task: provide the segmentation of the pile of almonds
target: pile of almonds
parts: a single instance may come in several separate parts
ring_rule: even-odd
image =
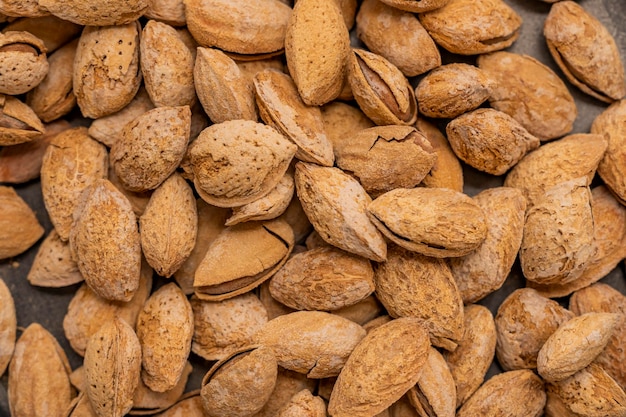
[[[11,275],[0,280],[0,375],[8,374],[8,404],[12,417],[119,417],[130,415],[230,417],[311,417],[626,416],[626,295],[600,281],[626,257],[626,81],[618,47],[607,28],[578,2],[547,0],[543,35],[559,73],[532,56],[503,51],[519,39],[522,17],[502,0],[237,0],[0,0],[0,182],[19,186],[37,179],[52,229],[38,247],[27,278],[33,287],[77,288],[62,320],[66,340],[84,364],[73,369],[55,336],[36,322],[18,330]],[[12,186],[0,186],[0,259],[11,262],[36,244],[46,232],[33,211]],[[607,105],[587,133],[571,133],[579,111],[568,85]],[[526,285],[509,293],[494,315],[480,303],[504,286],[518,259]],[[464,193],[464,166],[505,182],[470,197]],[[200,386],[187,386],[194,367],[205,373]],[[444,50],[466,58],[448,64]],[[495,359],[503,371],[487,379]]]

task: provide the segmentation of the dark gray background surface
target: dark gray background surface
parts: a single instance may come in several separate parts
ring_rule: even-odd
[[[72,351],[63,333],[62,322],[68,304],[79,285],[58,289],[50,289],[31,286],[25,279],[40,242],[24,254],[8,260],[0,261],[0,276],[7,284],[13,295],[15,301],[19,328],[23,329],[33,322],[39,322],[55,336],[67,353],[73,369],[81,365],[82,359]],[[544,20],[551,6],[538,0],[504,0],[510,5],[523,17],[523,24],[520,37],[509,51],[531,55],[552,68],[562,76],[548,52],[542,33]],[[598,18],[614,36],[620,48],[622,57],[626,57],[626,3],[622,0],[580,0],[579,3]],[[578,114],[573,133],[588,132],[593,120],[607,105],[585,95],[566,81],[567,86],[577,102]],[[52,227],[43,205],[39,181],[33,181],[26,184],[15,186],[16,190],[35,211],[39,220],[48,232]],[[503,299],[515,289],[525,285],[517,262],[503,287],[480,302],[491,309],[494,314]],[[490,176],[465,166],[466,193],[473,195],[483,189],[501,185],[504,178]],[[199,388],[202,376],[209,367],[209,363],[192,354],[194,373],[187,386],[188,390]],[[624,264],[620,263],[618,267],[603,280],[626,294],[626,281],[624,277]],[[9,412],[6,394],[7,384],[7,373],[0,380],[0,417],[9,417]],[[442,51],[445,64],[460,59]],[[489,376],[501,371],[495,361],[489,372]],[[74,111],[74,123],[85,124],[78,117],[78,113]],[[464,57],[462,61],[473,63],[475,59]],[[418,80],[412,80],[414,85]]]

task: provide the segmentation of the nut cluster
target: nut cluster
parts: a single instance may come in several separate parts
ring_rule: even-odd
[[[8,402],[13,417],[120,417],[127,415],[230,417],[305,417],[626,416],[626,296],[600,281],[626,257],[626,80],[618,46],[605,26],[576,1],[547,1],[543,37],[560,73],[533,57],[506,51],[521,35],[522,17],[503,0],[301,0],[174,0],[0,0],[0,182],[16,186],[0,186],[0,260],[15,258],[35,245],[46,232],[18,192],[21,184],[40,178],[42,199],[53,227],[39,246],[27,278],[34,287],[77,287],[63,320],[65,338],[84,363],[73,371],[56,338],[38,323],[28,324],[18,338],[18,317],[10,290],[13,277],[0,281],[0,376],[8,370]],[[578,110],[570,86],[608,105],[586,133],[572,133]],[[494,315],[479,302],[505,285],[517,259],[527,286],[509,293]],[[505,183],[471,196],[464,193],[464,169],[470,167]],[[195,391],[184,393],[194,366],[205,375]],[[464,58],[442,65],[441,49]],[[494,359],[504,372],[486,378]],[[568,306],[553,299],[568,296]]]

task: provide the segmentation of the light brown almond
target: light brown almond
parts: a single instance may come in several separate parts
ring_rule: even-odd
[[[0,351],[0,377],[2,376],[9,365],[15,346],[16,341],[17,323],[15,305],[11,292],[4,281],[0,279]]]
[[[44,234],[44,230],[42,226],[39,222],[34,212],[20,196],[16,192],[14,188],[10,187],[0,186],[0,259],[6,259],[20,254],[26,251],[38,241]]]

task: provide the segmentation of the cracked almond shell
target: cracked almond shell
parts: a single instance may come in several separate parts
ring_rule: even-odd
[[[626,93],[626,79],[624,73],[624,68],[615,39],[603,24],[580,5],[573,1],[562,1],[552,5],[549,13],[546,18],[543,31],[550,53],[568,80],[585,93],[601,101],[610,102],[623,98]]]
[[[232,298],[220,301],[212,301],[202,300],[193,296],[190,301],[194,317],[194,333],[191,348],[194,353],[207,360],[220,360],[226,357],[231,350],[239,349],[252,344],[253,336],[268,320],[267,310],[257,296],[251,292],[248,292]]]
[[[212,243],[195,273],[194,288],[197,297],[204,300],[219,301],[242,294],[258,286],[273,275],[286,261],[294,246],[294,236],[291,227],[281,219],[264,222],[255,222],[245,223],[225,228]]]
[[[371,199],[357,180],[337,168],[331,167],[323,167],[298,161],[295,176],[297,195],[308,218],[324,241],[339,248],[375,261],[383,261],[386,257],[386,244],[381,234],[367,216],[367,207]]]
[[[73,75],[73,90],[83,116],[95,119],[112,114],[124,108],[133,98],[139,89],[142,79],[139,56],[141,27],[138,21],[119,26],[87,26],[83,29],[76,52]]]
[[[13,187],[0,186],[0,260],[6,259],[20,254],[24,252],[34,245],[44,234],[44,229],[37,218],[34,212],[22,198],[18,195]]]
[[[356,178],[370,195],[376,196],[396,188],[412,188],[418,185],[429,172],[437,160],[437,155],[427,138],[412,126],[377,126],[357,132],[334,148],[338,167]]]
[[[463,256],[476,249],[487,237],[487,226],[483,211],[477,203],[465,194],[448,189],[438,188],[415,188],[411,189],[395,189],[380,196],[367,206],[368,217],[384,235],[395,243],[407,249],[428,256],[441,258],[448,257]]]
[[[413,88],[399,69],[382,56],[360,49],[354,49],[349,55],[347,63],[348,71],[348,80],[355,98],[362,111],[377,125],[411,125],[417,121],[417,105]]]
[[[78,267],[86,282],[94,292],[103,298],[127,302],[131,300],[139,285],[141,265],[141,246],[136,217],[128,200],[112,183],[105,179],[100,179],[81,195],[81,206],[76,208],[69,239],[73,256],[77,261]]]
[[[443,7],[419,15],[420,21],[425,28],[433,38],[435,42],[450,52],[463,55],[476,55],[503,49],[512,45],[518,39],[522,18],[508,4],[501,0],[450,0]]]
[[[318,379],[337,376],[356,346],[366,334],[365,330],[358,324],[337,315],[318,311],[298,311],[277,317],[269,321],[258,331],[254,337],[255,342],[268,347],[274,351],[279,365],[283,368],[305,374],[310,378]]]
[[[320,108],[307,105],[303,102],[293,81],[289,75],[273,70],[265,70],[257,73],[254,78],[254,83],[256,94],[256,101],[260,115],[265,123],[275,128],[295,143],[298,147],[295,158],[325,166],[333,166],[334,159],[332,143],[326,134]]]
[[[250,120],[234,120],[212,125],[205,129],[189,147],[188,154],[196,190],[201,197],[210,204],[220,207],[235,207],[247,204],[268,194],[278,183],[285,173],[298,148],[281,134],[271,127]]]
[[[0,93],[4,94],[17,95],[25,93],[33,89],[44,79],[48,72],[49,66],[46,54],[47,50],[42,40],[28,32],[22,31],[10,31],[0,34]]]
[[[224,359],[216,363],[203,378],[201,392],[202,403],[205,413],[209,417],[218,417],[227,415],[233,417],[246,417],[251,416],[258,412],[268,400],[272,393],[276,384],[278,368],[276,358],[272,350],[266,346],[255,346],[244,348],[234,352]]]
[[[411,388],[407,394],[410,402],[415,408],[419,417],[425,417],[429,416],[438,417],[454,417],[456,408],[456,388],[454,380],[447,364],[441,353],[432,346],[429,350],[426,362],[422,368],[421,375],[415,387]]]
[[[372,330],[356,347],[343,368],[332,391],[328,407],[328,413],[334,417],[366,417],[373,416],[386,409],[408,391],[419,379],[428,355],[430,344],[427,331],[417,318],[399,318]]]
[[[70,247],[68,242],[61,240],[57,232],[53,229],[40,245],[27,276],[28,281],[33,285],[44,287],[62,287],[72,285],[83,281],[83,277],[79,271],[76,262],[72,259]]]
[[[0,146],[9,146],[24,143],[28,143],[41,138],[46,131],[45,127],[32,108],[25,104],[15,97],[4,95],[0,95]]]

